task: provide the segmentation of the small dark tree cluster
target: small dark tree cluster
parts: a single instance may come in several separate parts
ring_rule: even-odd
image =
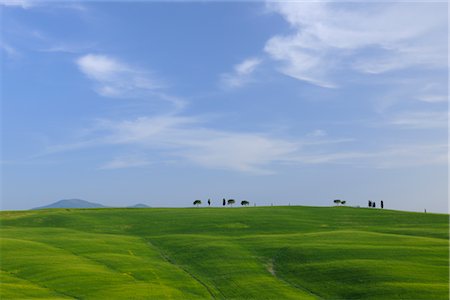
[[[368,207],[371,208],[376,208],[376,202],[374,201],[369,200],[368,203]],[[384,203],[382,199],[380,202],[380,206],[383,210],[384,207]]]
[[[332,201],[338,206],[341,205],[345,205],[346,203],[346,201],[344,200],[336,199]]]
[[[236,202],[236,200],[234,199],[229,199],[227,200],[224,198],[223,197],[222,204],[224,206],[228,205],[232,207]],[[193,203],[193,205],[197,206],[197,207],[202,204],[202,201],[200,200],[195,200]],[[251,203],[250,202],[246,200],[242,200],[241,203],[242,206],[247,206]],[[211,199],[209,199],[207,201],[209,207],[212,204]]]

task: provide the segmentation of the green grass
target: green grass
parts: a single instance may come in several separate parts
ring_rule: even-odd
[[[282,207],[148,209],[70,209],[31,211],[0,211],[1,263],[0,299],[280,299],[449,299],[449,215],[359,208],[333,207],[293,207]]]

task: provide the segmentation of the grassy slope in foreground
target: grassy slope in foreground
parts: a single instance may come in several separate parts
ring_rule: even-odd
[[[48,299],[166,299],[318,299],[448,299],[449,278],[448,215],[415,213],[372,209],[336,207],[327,208],[309,207],[249,207],[244,208],[140,209],[73,209],[1,212],[1,299],[43,298]]]

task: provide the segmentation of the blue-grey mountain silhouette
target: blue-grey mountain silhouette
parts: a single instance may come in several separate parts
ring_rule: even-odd
[[[64,199],[54,203],[44,206],[33,208],[34,210],[39,209],[61,208],[103,208],[107,206],[105,206],[97,203],[89,202],[84,200],[78,199]]]

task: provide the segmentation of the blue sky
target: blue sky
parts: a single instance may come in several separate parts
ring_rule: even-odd
[[[448,135],[448,11],[446,2],[365,2],[171,2],[50,2],[1,0],[1,52],[2,70],[2,209],[26,209],[66,198],[79,198],[112,206],[126,206],[141,202],[153,206],[188,206],[196,199],[212,199],[215,205],[223,198],[247,199],[258,205],[330,205],[335,198],[345,199],[349,205],[366,206],[368,200],[384,200],[386,208],[420,211],[448,211],[447,139]]]

